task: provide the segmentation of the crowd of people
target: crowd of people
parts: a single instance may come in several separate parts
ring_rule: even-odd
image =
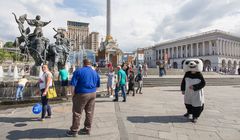
[[[78,134],[90,134],[92,123],[94,111],[96,94],[97,88],[100,87],[100,69],[96,65],[92,65],[88,58],[83,61],[83,68],[78,68],[74,71],[70,82],[68,81],[69,77],[68,71],[63,67],[59,72],[58,79],[61,83],[61,87],[60,91],[62,96],[68,98],[69,93],[71,93],[73,105],[72,106],[72,124],[70,128],[66,133],[67,136],[74,137]],[[116,67],[117,72],[115,73],[114,67],[110,64],[108,66],[108,72],[106,73],[107,79],[107,90],[109,98],[114,98],[113,101],[115,102],[119,100],[119,91],[121,91],[121,95],[123,98],[123,102],[127,102],[127,97],[132,91],[132,96],[135,96],[136,93],[142,94],[143,79],[143,75],[147,76],[147,70],[146,66],[143,67],[140,63],[135,72],[133,66],[124,62],[123,64]],[[53,74],[49,70],[47,64],[41,66],[43,73],[40,77],[38,82],[41,95],[42,111],[41,116],[38,120],[43,121],[47,118],[52,118],[52,113],[51,108],[49,104],[49,100],[47,97],[48,90],[54,86]],[[22,79],[19,83],[18,92],[19,96],[15,97],[17,99],[22,97],[21,92],[28,79]],[[85,115],[84,128],[79,130],[80,122],[83,110],[85,110]],[[137,88],[135,91],[135,85],[137,82]],[[68,88],[70,84],[70,88]]]
[[[91,131],[92,124],[94,113],[96,94],[97,88],[100,87],[100,70],[98,66],[91,64],[90,60],[86,59],[83,62],[83,66],[81,69],[80,67],[75,70],[74,71],[70,82],[68,81],[69,77],[68,71],[64,68],[59,71],[58,80],[61,81],[61,96],[65,96],[67,99],[69,94],[73,95],[72,96],[72,123],[70,128],[65,134],[70,137],[74,137],[78,134],[89,135]],[[143,64],[143,67],[140,63],[135,69],[133,65],[126,63],[121,64],[123,65],[118,65],[115,69],[111,62],[108,66],[108,71],[105,75],[107,78],[107,93],[110,98],[114,98],[113,102],[119,102],[119,93],[121,90],[121,95],[123,99],[122,102],[127,102],[127,97],[132,91],[132,96],[135,96],[138,92],[138,94],[142,94],[143,80],[143,76],[147,77],[147,64]],[[181,86],[182,93],[184,94],[185,101],[185,105],[187,109],[187,113],[183,115],[188,118],[192,113],[193,117],[193,122],[196,122],[202,111],[204,107],[204,100],[194,101],[194,103],[199,102],[199,104],[195,105],[190,102],[191,98],[190,96],[193,91],[197,90],[201,90],[205,85],[205,81],[202,75],[200,70],[192,70],[191,72],[187,71],[182,81]],[[45,64],[41,66],[43,73],[40,77],[38,83],[40,91],[42,108],[41,116],[38,120],[43,121],[47,118],[52,118],[52,113],[51,108],[49,104],[49,100],[47,96],[49,89],[54,86],[53,74],[49,71],[48,65]],[[26,83],[29,81],[23,76],[23,78],[19,80],[16,97],[16,100],[22,99],[22,92]],[[192,85],[188,88],[189,84],[193,84],[187,80],[198,77],[202,82],[200,84]],[[85,116],[84,127],[81,129],[79,129],[83,110],[85,111]],[[159,66],[160,72],[160,76],[165,73],[164,70],[164,66]],[[186,65],[194,64],[197,65],[201,62],[196,62],[192,60],[190,64],[186,61]],[[198,94],[202,96],[202,92]]]
[[[120,90],[123,98],[122,102],[126,102],[126,98],[132,91],[132,96],[135,96],[136,93],[138,93],[142,94],[143,79],[143,75],[147,76],[147,65],[145,65],[145,63],[143,68],[141,64],[139,64],[137,69],[134,73],[134,70],[133,65],[127,63],[123,63],[122,65],[117,66],[116,70],[117,68],[116,77],[115,75],[114,68],[111,63],[108,66],[108,72],[106,73],[107,79],[107,89],[109,97],[112,98],[115,96],[114,102],[118,101],[119,99],[119,98],[118,94]],[[135,83],[137,83],[137,88],[135,91]],[[114,95],[113,93],[114,90]]]

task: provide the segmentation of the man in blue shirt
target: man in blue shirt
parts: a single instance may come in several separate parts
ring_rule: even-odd
[[[67,131],[67,136],[76,137],[79,129],[82,112],[84,109],[86,113],[86,115],[83,129],[80,129],[79,134],[90,134],[91,127],[93,118],[94,108],[95,104],[96,92],[97,87],[100,87],[100,80],[99,76],[95,70],[91,68],[91,63],[88,59],[84,59],[86,60],[83,60],[84,67],[82,68],[78,68],[75,72],[74,70],[73,76],[71,81],[73,98],[72,100],[73,102],[72,113],[73,111],[73,117],[72,126],[71,126],[69,131]]]

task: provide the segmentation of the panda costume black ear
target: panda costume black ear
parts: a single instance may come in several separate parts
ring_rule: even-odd
[[[201,58],[198,58],[202,61],[203,64],[204,62],[205,61]]]
[[[182,66],[181,64],[183,70],[184,66],[185,59],[181,62]]]
[[[182,62],[182,66],[184,64],[185,60],[185,58]]]

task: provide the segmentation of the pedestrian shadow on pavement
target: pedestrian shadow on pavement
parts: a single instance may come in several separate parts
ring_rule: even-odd
[[[174,92],[181,92],[181,90],[164,90],[162,91]]]
[[[38,121],[37,118],[33,118],[29,117],[30,118],[22,117],[0,117],[0,122],[7,123],[13,123],[13,124],[17,123],[30,122],[34,121]]]
[[[113,99],[110,100],[95,100],[96,103],[100,103],[109,102],[114,102],[112,101]]]
[[[38,129],[32,129],[26,130],[20,131],[22,130],[16,130],[8,132],[8,135],[6,137],[7,139],[12,140],[29,139],[40,139],[57,138],[66,137],[66,131],[68,130],[63,129],[47,128],[40,128]]]
[[[231,86],[234,88],[240,88],[240,86]]]
[[[181,115],[178,115],[174,116],[131,116],[127,117],[127,120],[133,123],[148,123],[152,122],[157,123],[183,123],[190,122],[190,120]]]

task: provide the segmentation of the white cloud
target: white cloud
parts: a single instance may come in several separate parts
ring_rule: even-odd
[[[112,8],[112,36],[119,41],[118,42],[120,48],[126,51],[134,50],[138,47],[147,47],[165,40],[173,39],[212,29],[218,29],[227,31],[237,34],[240,30],[240,11],[238,10],[240,3],[238,0],[220,0],[218,1],[210,0],[133,0],[111,0]],[[105,37],[106,23],[106,0],[88,0],[93,9],[86,10],[83,12],[92,12],[94,8],[100,13],[94,14],[79,13],[79,10],[75,7],[66,7],[63,0],[10,0],[8,1],[0,1],[0,10],[1,8],[0,17],[1,18],[0,25],[0,38],[4,40],[14,40],[15,37],[19,35],[17,25],[11,12],[15,12],[19,16],[22,14],[28,14],[28,18],[34,18],[37,14],[41,15],[43,21],[53,20],[50,24],[43,28],[44,34],[47,37],[53,42],[53,35],[56,33],[51,29],[54,27],[66,27],[67,20],[71,20],[85,22],[90,22],[90,31],[99,31],[101,37]],[[80,5],[83,1],[79,0]]]

